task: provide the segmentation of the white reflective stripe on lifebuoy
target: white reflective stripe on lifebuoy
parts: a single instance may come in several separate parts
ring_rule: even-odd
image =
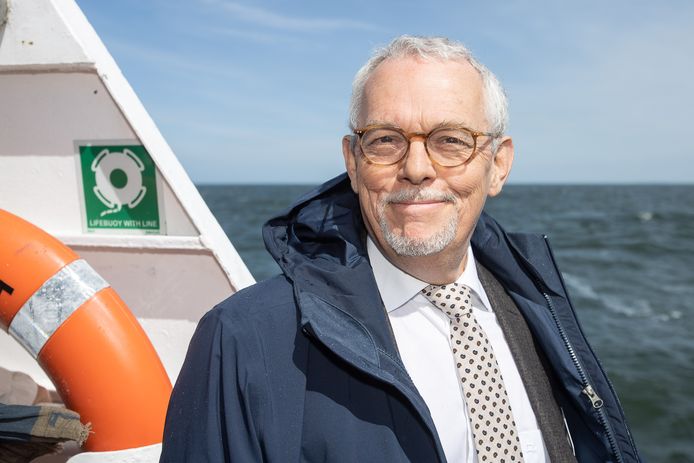
[[[13,318],[9,328],[9,333],[35,358],[52,335],[73,312],[92,297],[99,291],[109,286],[107,282],[84,260],[78,259],[67,265],[46,281],[25,303]]]

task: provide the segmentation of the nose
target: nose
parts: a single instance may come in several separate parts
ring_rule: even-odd
[[[423,183],[436,177],[436,170],[426,150],[424,137],[411,137],[409,150],[404,160],[403,160],[399,174],[401,180],[407,181],[413,184],[418,185]]]

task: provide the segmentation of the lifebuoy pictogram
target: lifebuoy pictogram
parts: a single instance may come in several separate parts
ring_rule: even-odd
[[[155,350],[137,320],[117,294],[88,264],[62,243],[42,230],[18,217],[0,209],[0,280],[13,281],[13,291],[0,291],[0,324],[33,355],[53,382],[67,407],[79,413],[83,421],[92,423],[92,434],[84,445],[91,451],[106,451],[140,447],[161,442],[166,411],[171,390],[170,380]]]
[[[142,172],[146,169],[143,163],[131,150],[126,148],[119,152],[103,149],[95,158],[91,165],[91,169],[95,174],[96,185],[93,189],[94,193],[101,202],[109,208],[101,213],[102,216],[120,211],[123,205],[133,208],[137,206],[145,196],[147,189],[143,184]],[[114,183],[113,174],[121,178]]]

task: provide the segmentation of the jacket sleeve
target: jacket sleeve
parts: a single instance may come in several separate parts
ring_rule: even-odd
[[[256,417],[253,411],[252,369],[263,365],[261,360],[252,358],[257,352],[251,339],[243,339],[255,330],[243,330],[243,323],[235,323],[225,318],[218,307],[210,312],[201,320],[191,341],[185,361],[174,388],[168,409],[163,439],[163,447],[160,462],[259,462],[263,459],[255,422]]]

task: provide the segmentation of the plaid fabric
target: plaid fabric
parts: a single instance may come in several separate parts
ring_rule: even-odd
[[[28,462],[39,456],[60,451],[62,442],[75,441],[81,446],[89,435],[90,427],[81,423],[79,414],[60,406],[47,405],[43,406],[0,405],[0,461],[10,463]]]

